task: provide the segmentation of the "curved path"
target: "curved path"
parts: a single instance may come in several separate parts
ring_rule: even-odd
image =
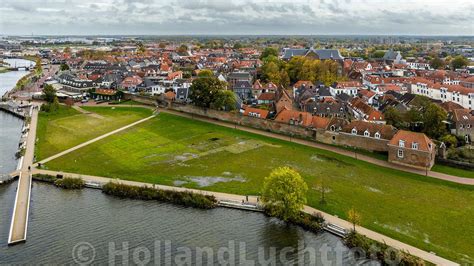
[[[110,182],[116,182],[129,185],[138,186],[144,186],[153,187],[164,190],[187,191],[208,195],[213,195],[219,200],[227,200],[239,202],[246,200],[246,196],[234,194],[215,192],[179,187],[168,186],[142,182],[132,181],[96,176],[78,174],[36,169],[31,172],[34,174],[45,174],[55,176],[59,174],[65,177],[81,178],[85,181],[103,184]],[[448,260],[426,251],[422,250],[376,232],[356,225],[356,230],[367,237],[395,248],[406,252],[437,265],[459,265],[456,263]],[[344,228],[347,230],[351,229],[353,225],[349,222],[337,217],[308,206],[304,206],[303,211],[309,214],[321,213],[326,221]],[[248,201],[255,204],[257,203],[257,196],[249,196]]]

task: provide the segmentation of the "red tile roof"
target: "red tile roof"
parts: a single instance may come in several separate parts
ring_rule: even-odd
[[[288,108],[284,107],[277,115],[275,118],[275,121],[283,123],[290,124],[290,120],[294,122],[294,124],[298,124],[304,126],[310,126],[312,123],[312,116],[310,113],[306,112],[302,112],[293,110],[289,110]]]
[[[427,137],[424,133],[413,132],[404,130],[399,130],[395,135],[389,142],[389,145],[398,146],[399,146],[399,141],[402,140],[404,141],[404,147],[410,149],[412,148],[412,143],[418,143],[418,150],[429,152],[433,149],[434,149],[435,145],[431,139]]]
[[[356,120],[348,124],[343,127],[342,132],[348,133],[352,133],[352,130],[355,129],[357,130],[357,135],[361,135],[364,136],[364,131],[368,131],[370,135],[368,136],[373,137],[374,137],[377,132],[380,134],[380,138],[383,139],[388,140],[392,139],[395,134],[397,131],[397,129],[390,125],[387,125],[372,123],[364,121]]]
[[[330,118],[315,116],[312,117],[311,125],[313,128],[320,129],[327,129],[328,126],[331,120]]]
[[[267,110],[257,108],[247,107],[246,107],[244,111],[243,115],[248,116],[254,116],[255,118],[255,115],[249,115],[249,113],[255,113],[261,115],[258,117],[264,119],[268,117],[269,111]]]

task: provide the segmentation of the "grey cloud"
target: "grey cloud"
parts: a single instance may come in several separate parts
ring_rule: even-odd
[[[433,5],[426,4],[421,0],[405,1],[387,0],[380,2],[361,0],[283,0],[262,2],[262,0],[180,0],[112,0],[108,1],[82,0],[49,0],[39,3],[34,0],[1,0],[3,5],[14,11],[0,11],[0,21],[1,31],[7,33],[31,33],[31,29],[38,33],[50,33],[91,34],[187,34],[191,33],[236,34],[332,34],[359,34],[363,33],[386,34],[422,34],[426,33],[451,34],[473,34],[472,17],[474,10],[474,2],[465,0],[464,5],[443,10]],[[47,21],[42,13],[36,11],[37,7],[64,10],[60,12],[49,12]]]

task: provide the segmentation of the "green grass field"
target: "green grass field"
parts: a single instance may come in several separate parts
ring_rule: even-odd
[[[97,117],[81,113],[72,108],[61,105],[59,111],[52,113],[40,112],[38,120],[37,133],[37,142],[35,151],[37,160],[40,160],[72,147],[123,126],[151,115],[152,111],[144,108],[131,108],[95,107],[81,107],[100,116]]]
[[[434,171],[451,175],[460,176],[458,177],[474,178],[474,171],[472,171],[456,168],[450,166],[437,164],[433,166],[434,167],[430,170]]]
[[[381,167],[330,152],[193,120],[162,113],[158,117],[120,133],[114,135],[47,163],[47,168],[56,170],[109,177],[241,194],[258,195],[265,176],[276,167],[287,165],[293,167],[302,174],[309,186],[308,204],[345,219],[348,210],[353,207],[361,213],[363,226],[407,243],[457,261],[474,261],[474,188]],[[322,180],[329,190],[326,196],[328,203],[324,205],[319,204],[320,191],[319,187]]]

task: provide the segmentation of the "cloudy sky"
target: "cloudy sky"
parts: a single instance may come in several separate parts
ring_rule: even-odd
[[[1,0],[0,11],[0,34],[30,35],[53,34],[128,34],[132,35],[145,34],[311,34],[409,34],[432,35],[474,35],[474,0],[278,0],[274,1],[266,0]]]

